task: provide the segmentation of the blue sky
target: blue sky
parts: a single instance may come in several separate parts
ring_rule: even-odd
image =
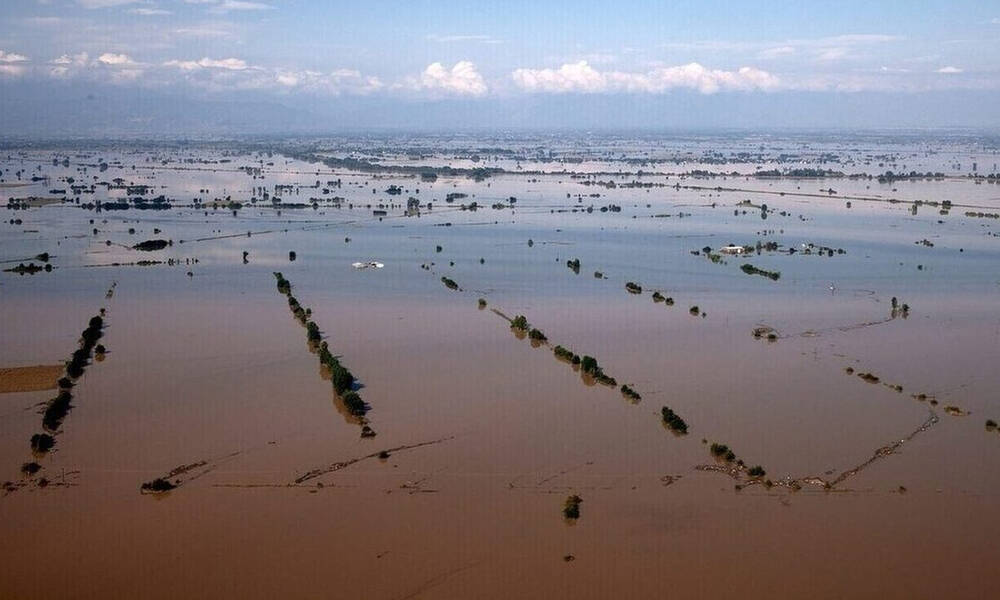
[[[6,89],[48,82],[180,92],[200,99],[248,94],[287,103],[344,98],[376,98],[383,102],[515,101],[528,97],[591,97],[595,96],[666,97],[676,94],[782,97],[788,94],[982,94],[1000,90],[1000,2],[638,2],[325,2],[294,0],[5,0],[0,18],[0,84]]]

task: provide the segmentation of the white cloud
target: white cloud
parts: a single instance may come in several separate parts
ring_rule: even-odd
[[[155,8],[135,8],[130,10],[127,12],[134,14],[144,16],[149,16],[168,15],[172,14],[171,11]]]
[[[475,65],[469,61],[459,61],[449,70],[439,62],[432,63],[422,72],[419,78],[411,83],[411,87],[418,89],[444,92],[450,94],[474,96],[482,96],[488,92],[488,88],[483,78],[478,72]]]
[[[848,49],[841,47],[835,47],[820,51],[816,58],[821,61],[833,61],[845,58],[848,54]]]
[[[174,34],[187,37],[210,38],[235,37],[235,33],[233,29],[229,24],[219,23],[220,24],[199,25],[188,27],[184,27],[173,30]]]
[[[565,64],[558,69],[517,69],[511,74],[515,84],[523,90],[531,92],[564,93],[569,92],[592,93],[617,92],[640,93],[663,93],[676,88],[694,89],[704,94],[712,94],[721,91],[775,90],[781,85],[777,77],[765,71],[750,67],[743,67],[735,71],[708,69],[697,63],[659,68],[643,73],[613,71],[603,72],[596,70],[585,61],[575,63]]]
[[[129,65],[135,63],[127,54],[103,53],[98,57],[97,61],[105,65],[117,66],[122,65]]]
[[[0,66],[0,75],[7,76],[19,76],[24,74],[27,69],[22,65],[6,63],[2,63]]]
[[[488,35],[444,35],[430,34],[425,37],[430,41],[442,43],[459,42],[475,42],[487,44],[500,44],[504,41]]]
[[[258,11],[275,9],[272,5],[260,2],[239,0],[225,0],[220,3],[214,4],[209,10],[209,12],[220,14],[232,11]]]
[[[14,53],[10,53],[0,50],[0,63],[13,63],[24,62],[29,59],[25,56],[20,54]]]
[[[384,85],[379,78],[371,76],[364,76],[359,71],[352,69],[338,69],[328,73],[309,70],[296,71],[286,70],[279,70],[274,73],[274,80],[281,88],[334,95],[348,94],[365,95],[382,89]]]
[[[941,68],[937,69],[936,73],[947,74],[957,74],[961,73],[965,70],[963,69],[952,66],[946,66]]]
[[[85,8],[92,9],[105,8],[130,4],[136,3],[139,0],[77,0],[79,4]]]
[[[796,47],[786,45],[785,46],[771,47],[760,51],[757,56],[761,59],[772,59],[792,55],[796,53]]]
[[[205,57],[197,61],[188,61],[172,60],[164,62],[164,66],[175,67],[187,71],[202,69],[223,69],[240,71],[248,68],[247,64],[244,60],[235,58],[215,59]]]
[[[89,57],[86,51],[78,54],[72,55],[65,54],[49,62],[55,65],[71,65],[82,66],[86,65]]]

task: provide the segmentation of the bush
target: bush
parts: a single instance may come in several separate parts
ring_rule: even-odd
[[[57,396],[50,400],[43,415],[43,427],[50,431],[54,431],[58,430],[70,409],[72,396],[68,390],[61,390]]]
[[[34,452],[43,453],[47,452],[54,446],[55,442],[54,438],[51,435],[44,433],[32,435],[30,442],[31,448]]]
[[[711,443],[710,450],[711,454],[717,458],[721,458],[729,462],[734,461],[736,457],[734,453],[727,445],[715,443]]]
[[[574,520],[580,518],[580,505],[582,502],[582,498],[577,495],[571,495],[565,500],[563,508],[563,514],[565,518]]]
[[[343,394],[342,399],[346,407],[351,414],[358,416],[364,415],[367,411],[367,406],[361,398],[356,392],[351,391]]]
[[[748,470],[748,475],[751,477],[758,478],[762,477],[766,475],[766,471],[759,465],[753,467]]]
[[[335,362],[331,369],[331,376],[333,387],[338,394],[342,394],[352,388],[355,378],[352,373],[337,362]]]
[[[622,384],[620,390],[623,396],[633,401],[637,402],[641,400],[641,395],[632,388],[626,384]]]
[[[274,272],[273,274],[275,277],[278,291],[283,294],[289,294],[291,287],[289,281],[283,277],[283,274],[279,272]]]
[[[141,486],[141,492],[162,493],[175,489],[177,486],[173,483],[163,478],[157,478],[149,482],[144,482]]]
[[[452,290],[458,290],[459,288],[458,284],[453,280],[447,277],[441,277],[442,283],[448,288]]]
[[[530,325],[524,315],[517,315],[512,319],[511,324],[511,328],[515,329],[524,330],[529,330]]]
[[[571,361],[575,355],[572,351],[558,344],[554,349],[554,354],[559,358]]]
[[[574,271],[575,274],[579,274],[580,268],[580,263],[579,259],[573,259],[566,262],[567,267]]]
[[[642,287],[635,283],[630,281],[626,283],[625,287],[628,292],[634,294],[642,294]]]
[[[674,432],[682,434],[686,434],[688,430],[688,426],[684,420],[667,406],[663,406],[661,411],[663,422]]]
[[[777,281],[780,277],[780,272],[760,269],[748,263],[741,265],[741,270],[747,274],[754,274],[763,276],[775,281]]]
[[[547,337],[540,330],[536,328],[532,328],[529,332],[529,338],[534,341],[543,342],[547,341]]]

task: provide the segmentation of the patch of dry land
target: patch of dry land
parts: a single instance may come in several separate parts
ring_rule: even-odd
[[[55,389],[57,385],[57,381],[64,371],[64,365],[37,365],[25,367],[0,368],[0,393],[27,392]]]

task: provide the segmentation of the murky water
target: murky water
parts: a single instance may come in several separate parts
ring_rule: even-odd
[[[54,270],[28,275],[0,272],[0,368],[68,361],[89,318],[106,307],[105,358],[91,364],[73,389],[72,406],[47,456],[33,456],[29,444],[51,392],[0,394],[0,479],[12,482],[1,499],[0,595],[7,597],[305,597],[432,598],[766,596],[781,588],[793,597],[986,598],[995,595],[988,577],[997,558],[1000,434],[983,425],[1000,417],[1000,229],[999,220],[965,216],[966,211],[1000,212],[1000,187],[962,177],[974,160],[989,173],[997,151],[963,141],[816,140],[808,156],[838,153],[838,171],[884,172],[865,156],[892,155],[896,165],[948,171],[942,180],[787,179],[643,176],[659,187],[610,189],[564,174],[421,178],[353,172],[285,158],[208,149],[33,149],[0,161],[4,185],[39,174],[50,180],[0,188],[0,200],[39,196],[80,181],[149,184],[178,205],[167,211],[92,211],[70,202],[3,212],[0,255],[6,269],[48,251]],[[618,155],[670,157],[757,148],[760,141],[639,141],[602,142],[582,163],[520,162],[524,170],[607,172],[637,169]],[[356,375],[376,437],[363,439],[275,284],[273,272],[281,270],[336,356]],[[772,483],[816,477],[829,481],[887,451],[833,488],[753,485],[698,466],[719,464],[708,451],[712,442],[728,445],[747,467],[761,465]],[[392,151],[399,164],[474,166],[463,141],[420,140],[421,160],[402,142]],[[598,359],[605,372],[640,393],[639,403],[585,377],[551,351],[558,344]],[[786,150],[806,154],[802,140],[772,140],[762,161],[735,164],[669,163],[645,171],[736,170],[789,166],[772,158]],[[525,317],[550,340],[536,348],[491,309]],[[278,184],[293,186],[281,198],[318,207],[292,210],[248,201]],[[713,262],[700,249],[758,243],[781,246]],[[584,155],[584,141],[519,141],[512,156],[537,143],[559,155]],[[176,490],[140,495],[140,485],[183,466]],[[677,437],[661,423],[663,405],[684,418],[690,433]],[[560,511],[568,494],[582,496],[581,518],[567,523]],[[129,197],[128,192],[97,186],[80,203]],[[144,253],[131,247],[148,238],[173,240],[165,250]],[[778,280],[743,273],[742,264],[781,273]],[[434,206],[404,217],[409,195]],[[832,256],[804,252],[810,244],[846,251]],[[778,332],[776,342],[751,335],[761,325]],[[371,259],[385,268],[356,270],[350,264]],[[43,469],[29,478],[19,468],[31,460]],[[631,175],[596,175],[619,184],[637,179]],[[672,306],[651,300],[654,290],[675,300]],[[893,318],[892,297],[910,310]],[[629,280],[643,286],[641,296],[625,292]],[[257,180],[239,168],[261,167]],[[938,421],[911,437],[934,413]],[[381,219],[371,210],[392,202]],[[514,167],[509,157],[488,166]]]

